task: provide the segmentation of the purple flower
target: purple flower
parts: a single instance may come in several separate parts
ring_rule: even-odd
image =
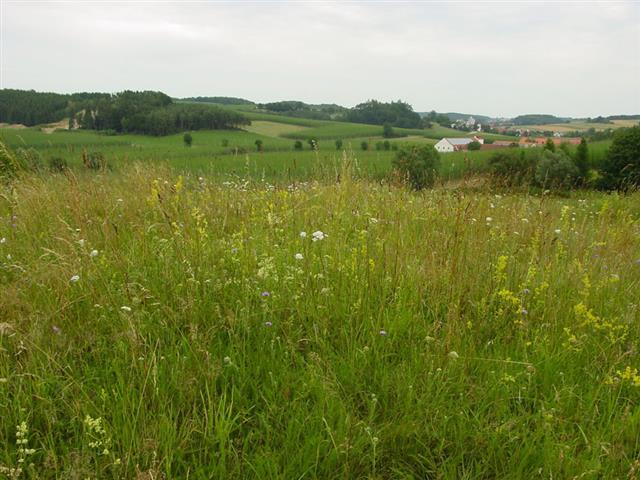
[[[387,331],[383,329],[384,330],[380,330],[379,333],[379,335],[384,336],[388,335],[387,334]]]
[[[261,293],[261,297],[268,297],[270,296],[270,292],[266,291],[264,291]]]
[[[525,288],[522,292],[523,294],[528,295],[530,292],[531,291],[527,288]]]
[[[272,322],[270,321],[266,321],[265,324],[266,327],[270,327],[272,326]]]

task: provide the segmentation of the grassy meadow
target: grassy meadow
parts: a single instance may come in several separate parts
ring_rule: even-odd
[[[293,183],[276,187],[249,179],[226,180],[135,162],[111,172],[30,175],[1,188],[0,211],[0,472],[8,478],[122,479],[223,478],[411,479],[637,478],[640,464],[640,197],[577,192],[569,198],[468,192],[438,188],[420,193],[355,178],[348,160],[340,164],[340,182]]]

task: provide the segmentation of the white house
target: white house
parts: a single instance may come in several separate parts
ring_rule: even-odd
[[[475,136],[471,138],[443,138],[434,145],[434,148],[439,152],[444,153],[456,151],[461,150],[465,150],[468,144],[474,141],[476,141],[483,144],[485,139]]]

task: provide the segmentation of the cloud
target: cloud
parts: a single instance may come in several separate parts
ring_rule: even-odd
[[[57,91],[116,91],[124,89],[156,89],[174,96],[211,95],[234,95],[261,101],[292,99],[353,105],[369,98],[385,100],[403,98],[419,110],[460,111],[498,115],[539,112],[578,116],[620,113],[640,113],[640,6],[634,2],[554,3],[390,3],[198,2],[167,3],[11,2],[2,2],[2,87]]]

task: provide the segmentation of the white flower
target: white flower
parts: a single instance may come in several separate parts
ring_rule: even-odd
[[[130,312],[133,310],[130,307],[126,306],[121,306],[120,309],[125,312]]]
[[[492,222],[493,218],[492,220],[492,217],[486,217],[486,219],[485,219],[487,223]]]
[[[78,275],[74,275],[70,278],[70,282],[75,283],[79,281],[80,280],[80,276]]]
[[[451,351],[450,353],[449,351],[448,357],[452,359],[456,359],[460,357],[459,356],[457,352],[453,351]]]
[[[371,224],[376,224],[378,223],[378,219],[373,217],[372,216],[369,220]]]
[[[323,233],[324,232],[318,230],[318,231],[313,232],[312,237],[312,241],[316,242],[317,241],[323,240],[327,235]]]
[[[555,229],[554,232],[559,235],[561,232],[561,230],[559,229]]]
[[[296,253],[294,257],[297,260],[303,260],[304,257],[303,256],[301,253]]]
[[[83,239],[79,239],[77,243],[82,247],[85,245],[85,240]]]
[[[301,231],[299,235],[301,239],[302,237],[303,239],[307,237],[307,233],[305,231]]]
[[[94,257],[98,256],[98,250],[95,250],[95,249],[91,251],[89,255],[90,257]]]
[[[1,238],[0,239],[0,244],[2,244],[6,243],[6,239],[7,238],[3,237]]]
[[[231,364],[231,358],[229,356],[225,356],[223,359],[223,362],[226,364]]]

